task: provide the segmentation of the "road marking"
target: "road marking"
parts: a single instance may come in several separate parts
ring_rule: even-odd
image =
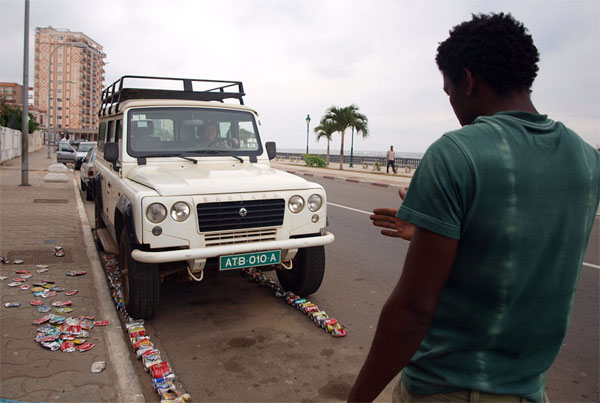
[[[327,202],[328,205],[332,205],[333,206],[342,208],[361,213],[370,215],[374,213],[370,212],[369,212],[353,208],[337,204],[329,202]]]
[[[583,262],[583,266],[586,266],[598,269],[600,269],[600,265],[596,265],[589,263]]]

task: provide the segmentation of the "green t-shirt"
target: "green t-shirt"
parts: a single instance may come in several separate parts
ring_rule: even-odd
[[[478,118],[470,125],[446,134],[429,148],[420,164],[397,216],[420,227],[459,241],[457,255],[429,331],[403,373],[402,382],[412,394],[449,393],[470,388],[488,393],[519,395],[540,402],[545,386],[545,373],[556,358],[565,335],[577,282],[600,197],[600,154],[565,126],[542,115],[519,112],[505,112]]]

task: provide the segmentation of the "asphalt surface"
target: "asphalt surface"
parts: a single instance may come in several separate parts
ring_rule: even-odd
[[[400,204],[397,192],[407,178],[353,172],[342,175],[329,171],[320,171],[294,166],[281,166],[325,186],[328,194],[329,230],[336,235],[336,241],[327,247],[327,272],[321,289],[309,299],[341,322],[349,331],[348,337],[336,340],[318,328],[302,314],[273,296],[272,292],[235,273],[224,273],[199,283],[179,282],[173,278],[162,286],[160,312],[146,324],[155,343],[174,368],[181,383],[194,400],[223,401],[329,401],[344,400],[365,357],[373,336],[380,309],[399,277],[409,242],[380,236],[378,229],[371,225],[367,214],[375,207],[396,207]],[[552,401],[596,402],[600,400],[598,389],[599,326],[598,305],[599,274],[598,263],[600,220],[596,219],[586,258],[576,296],[570,326],[560,355],[548,374],[548,395]],[[139,374],[147,401],[158,400],[148,384],[144,385],[144,373]],[[391,401],[391,386],[379,396],[379,401]],[[87,201],[86,208],[93,219],[93,204]]]

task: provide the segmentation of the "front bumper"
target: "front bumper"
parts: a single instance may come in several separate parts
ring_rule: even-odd
[[[284,240],[268,241],[227,245],[193,249],[184,249],[169,251],[151,252],[153,251],[143,251],[136,249],[132,251],[132,258],[138,262],[149,263],[164,263],[200,259],[204,259],[242,253],[246,253],[279,249],[284,250],[311,247],[325,245],[334,241],[334,236],[331,232],[326,232],[322,235],[303,238],[296,238]]]

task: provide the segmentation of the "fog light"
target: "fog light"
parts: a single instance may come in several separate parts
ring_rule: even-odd
[[[318,214],[314,214],[311,218],[311,220],[313,223],[317,223],[319,220],[319,216]]]
[[[152,234],[156,236],[158,236],[162,234],[162,228],[160,226],[156,226],[152,228]]]

